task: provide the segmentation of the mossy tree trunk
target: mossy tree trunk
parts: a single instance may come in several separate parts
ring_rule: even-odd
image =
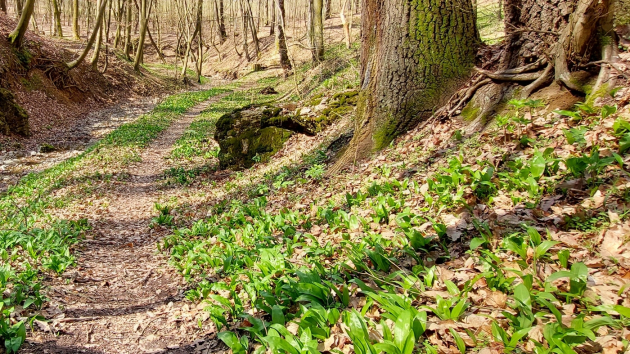
[[[513,98],[527,98],[537,91],[555,81],[575,93],[583,95],[590,91],[576,73],[588,63],[598,57],[608,62],[616,53],[616,39],[612,23],[615,11],[615,4],[627,1],[626,0],[506,0],[504,4],[506,35],[505,45],[497,67],[493,71],[478,69],[486,83],[476,93],[462,113],[467,119],[477,121],[476,127],[482,126],[493,116],[500,111],[503,102]],[[605,86],[613,85],[614,80],[607,64],[603,64],[599,79],[592,89],[592,92],[604,90]]]
[[[150,9],[148,0],[140,0],[139,18],[140,22],[139,37],[138,46],[136,52],[134,63],[134,71],[139,72],[141,63],[142,65],[144,54],[144,44],[146,36],[147,29]]]
[[[52,0],[53,13],[54,19],[55,31],[55,35],[60,38],[64,37],[63,36],[62,24],[61,19],[61,12],[58,0]]]
[[[323,0],[309,0],[309,29],[308,33],[310,49],[314,66],[315,65],[324,60],[324,47],[323,24]]]
[[[463,81],[467,80],[474,65],[478,38],[478,34],[470,0],[364,0],[362,13],[361,96],[357,107],[355,136],[340,163],[345,164],[358,157],[362,157],[377,149],[385,147],[398,135],[405,132],[432,115],[433,111],[453,93]]]
[[[79,1],[77,0],[73,0],[72,5],[72,25],[73,39],[76,40],[80,40],[80,36],[79,17]]]
[[[276,0],[277,7],[279,18],[276,22],[276,44],[279,55],[280,60],[280,64],[286,74],[292,67],[288,56],[288,52],[284,28],[285,14],[285,9],[284,0]]]
[[[9,40],[15,48],[20,48],[22,45],[23,39],[26,32],[32,15],[34,11],[35,0],[27,0],[24,5],[21,11],[21,15],[18,24],[14,30],[9,34]]]
[[[75,60],[67,64],[69,70],[76,68],[87,56],[92,47],[93,46],[100,31],[101,25],[102,27],[105,10],[106,10],[107,0],[101,0],[100,6],[94,26],[94,29],[89,37],[88,42],[86,46],[80,56]]]

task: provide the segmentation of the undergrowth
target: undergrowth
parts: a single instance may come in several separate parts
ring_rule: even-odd
[[[354,353],[443,353],[448,342],[459,353],[491,346],[506,352],[573,353],[594,343],[602,333],[618,336],[630,325],[630,307],[606,303],[589,293],[589,267],[567,247],[552,237],[551,230],[526,218],[517,225],[492,224],[476,215],[500,202],[539,214],[545,198],[563,192],[562,185],[580,179],[592,190],[626,174],[624,163],[630,124],[621,118],[607,131],[616,138],[605,147],[596,145],[567,156],[560,156],[543,140],[525,134],[532,121],[526,116],[542,106],[538,101],[512,101],[513,113],[500,121],[488,138],[528,150],[527,155],[499,147],[500,159],[486,160],[478,157],[481,150],[479,135],[468,139],[454,135],[457,142],[432,174],[418,179],[398,177],[400,172],[409,171],[404,160],[396,165],[378,164],[361,189],[339,193],[339,186],[322,198],[311,197],[311,204],[301,208],[278,207],[268,202],[270,198],[291,201],[299,191],[327,183],[322,178],[326,156],[323,152],[306,157],[300,166],[285,167],[251,188],[250,200],[227,199],[215,205],[211,216],[176,229],[158,245],[161,251],[170,253],[172,263],[194,286],[186,295],[191,302],[203,302],[222,339],[235,353],[299,353],[344,352],[339,336],[348,336]],[[575,111],[558,111],[558,116],[573,116],[572,129],[589,131],[617,109],[578,106]],[[468,227],[460,231],[442,217],[463,210],[472,218]],[[455,261],[466,253],[456,277],[445,276],[443,265]],[[602,223],[600,214],[593,212],[597,220],[565,225],[589,231]],[[489,312],[484,304],[489,293],[505,301]],[[470,326],[465,318],[483,317],[483,326]],[[580,144],[582,140],[567,133],[567,144]],[[445,345],[435,345],[436,334]],[[628,340],[620,342],[627,351]],[[628,287],[618,289],[619,297]],[[576,308],[569,316],[565,309]]]

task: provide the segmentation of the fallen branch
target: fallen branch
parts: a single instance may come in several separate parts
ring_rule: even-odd
[[[55,323],[67,323],[86,322],[93,321],[101,319],[103,317],[82,317],[78,318],[70,318],[56,319],[52,321]]]

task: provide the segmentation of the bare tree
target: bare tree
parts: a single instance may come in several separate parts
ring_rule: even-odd
[[[27,0],[24,4],[18,24],[14,30],[9,34],[8,38],[11,44],[15,47],[20,48],[22,45],[23,39],[26,32],[32,15],[34,11],[35,0]]]
[[[80,38],[79,15],[79,1],[77,0],[73,0],[72,5],[72,27],[73,37],[75,40],[79,40]]]
[[[106,10],[107,0],[102,0],[100,5],[95,24],[93,25],[95,26],[89,38],[86,46],[80,56],[75,60],[67,64],[69,70],[76,68],[85,58],[88,54],[94,44],[94,43],[102,25],[105,11]]]
[[[313,64],[317,64],[324,60],[324,47],[323,24],[323,0],[310,0],[309,5],[309,30],[308,35]]]
[[[140,66],[143,60],[144,54],[144,44],[148,25],[148,21],[150,12],[150,6],[147,0],[141,0],[140,5],[140,9],[139,13],[140,19],[140,23],[138,47],[136,51],[136,54],[133,67],[136,72],[139,72]]]
[[[52,0],[52,4],[54,20],[55,31],[54,32],[57,37],[61,38],[63,37],[63,33],[61,19],[61,12],[59,4],[60,3],[56,0]]]
[[[279,55],[280,60],[280,64],[284,71],[286,76],[292,67],[288,56],[288,51],[286,43],[285,30],[284,24],[285,14],[285,9],[284,0],[276,0],[278,14],[279,18],[276,22],[276,44]]]

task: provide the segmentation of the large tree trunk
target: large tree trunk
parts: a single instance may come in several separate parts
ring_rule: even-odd
[[[506,41],[498,66],[489,70],[477,69],[482,75],[484,86],[479,89],[462,113],[467,120],[474,120],[482,126],[502,107],[501,103],[513,98],[527,98],[536,91],[554,81],[578,94],[586,94],[586,83],[575,72],[594,58],[597,51],[601,51],[604,57],[612,55],[615,40],[612,28],[605,29],[603,23],[612,21],[612,17],[607,15],[611,10],[611,1],[587,0],[505,0]],[[459,113],[458,109],[465,102],[459,102],[453,107],[449,108],[447,116]],[[613,46],[606,46],[604,41],[598,44],[598,38],[605,38],[611,42]],[[602,30],[601,35],[597,35],[598,28]],[[609,81],[602,78],[599,82]],[[470,95],[464,95],[467,100]]]
[[[355,133],[353,140],[335,169],[342,167],[354,159],[363,157],[376,149],[384,148],[398,135],[412,128],[420,122],[429,118],[436,107],[445,102],[469,76],[474,65],[478,40],[476,25],[470,0],[364,0],[362,12],[361,92],[356,114]]]
[[[324,60],[324,47],[323,24],[323,0],[309,0],[309,31],[308,33],[310,48],[312,56],[312,60],[315,65]]]
[[[80,40],[79,16],[79,1],[77,0],[73,0],[72,7],[72,26],[73,38],[76,40]]]
[[[276,0],[277,8],[278,15],[279,17],[276,22],[276,43],[277,49],[279,54],[280,64],[284,71],[285,75],[291,70],[292,66],[289,59],[288,55],[288,51],[286,43],[285,30],[285,9],[284,0]]]
[[[22,46],[23,39],[26,32],[32,15],[34,11],[34,6],[35,0],[27,0],[22,10],[19,22],[15,29],[10,33],[8,38],[10,42],[14,47],[19,48]]]
[[[101,25],[102,25],[105,11],[106,10],[107,0],[102,0],[97,16],[94,29],[88,40],[88,42],[81,55],[75,60],[67,64],[68,68],[70,70],[76,67],[83,61],[94,44],[98,34],[99,34]]]

